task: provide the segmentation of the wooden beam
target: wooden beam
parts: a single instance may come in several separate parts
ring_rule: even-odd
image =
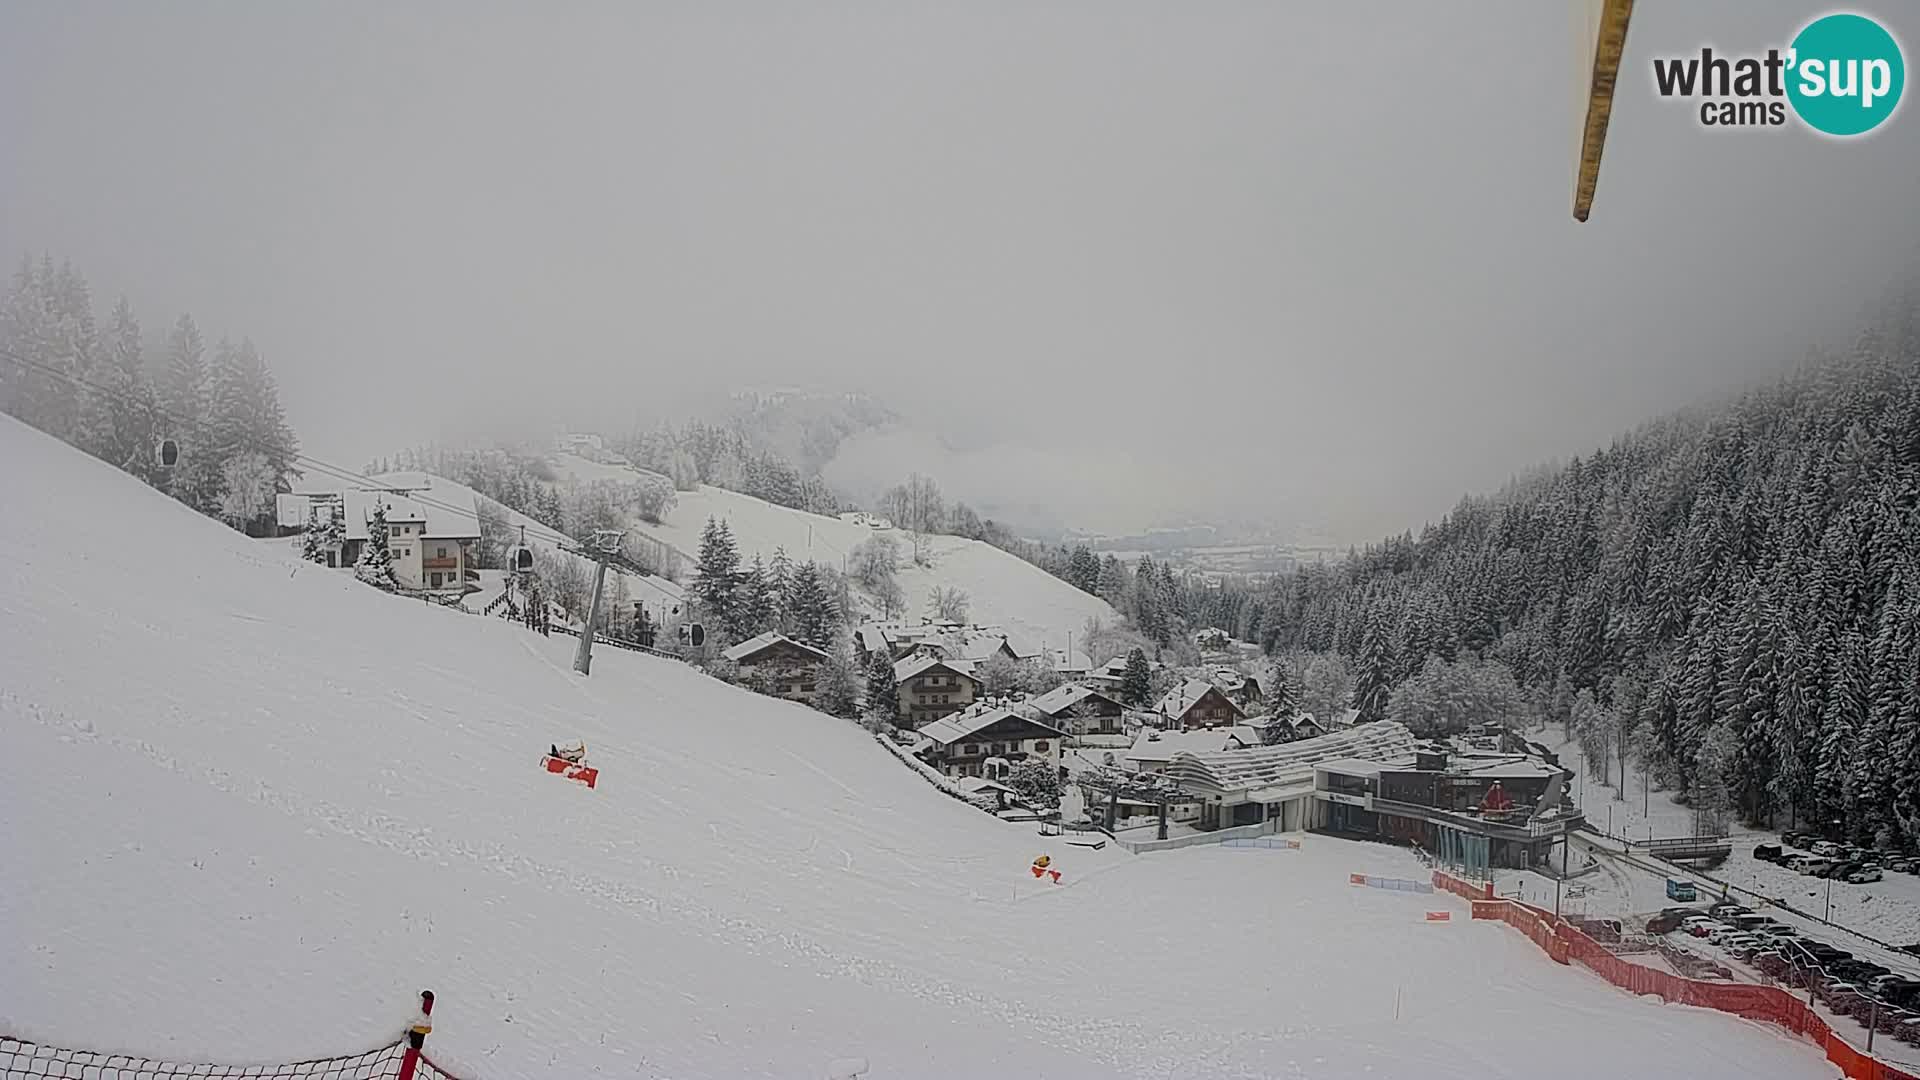
[[[1607,134],[1615,88],[1634,0],[1600,0],[1600,13],[1595,40],[1589,43],[1593,50],[1580,155],[1578,161],[1573,213],[1575,221],[1588,221],[1596,188],[1603,147]]]

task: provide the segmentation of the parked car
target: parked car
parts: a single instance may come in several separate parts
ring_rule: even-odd
[[[1876,995],[1885,993],[1888,987],[1895,986],[1901,983],[1912,981],[1902,974],[1896,973],[1891,973],[1875,977],[1867,981],[1865,985]]]
[[[1804,841],[1807,835],[1798,831],[1786,831],[1781,834],[1782,843],[1788,846],[1795,847],[1805,847]]]
[[[1840,856],[1844,850],[1842,845],[1833,841],[1821,840],[1812,845],[1811,850],[1815,855],[1830,859]]]
[[[1647,933],[1658,936],[1669,933],[1679,928],[1684,920],[1690,917],[1695,917],[1700,914],[1696,908],[1668,908],[1649,919],[1646,928]]]
[[[1853,884],[1862,884],[1883,881],[1883,874],[1880,868],[1871,864],[1864,864],[1846,874],[1843,880]]]
[[[1684,920],[1681,924],[1681,929],[1694,937],[1703,938],[1718,929],[1726,928],[1726,924],[1706,916],[1695,916]]]
[[[1758,844],[1752,850],[1753,857],[1759,860],[1778,863],[1784,856],[1784,850],[1780,845]]]
[[[1803,872],[1806,865],[1815,858],[1811,855],[1796,852],[1784,856],[1780,864],[1785,868],[1799,872]]]
[[[1920,980],[1900,979],[1883,984],[1880,992],[1883,998],[1890,1003],[1903,1008],[1920,1008]]]
[[[1885,869],[1891,872],[1910,873],[1920,873],[1920,868],[1912,857],[1904,856],[1893,856],[1885,861]]]
[[[1721,901],[1710,906],[1707,911],[1708,916],[1719,919],[1728,919],[1732,917],[1751,913],[1749,909],[1737,903],[1726,901]]]

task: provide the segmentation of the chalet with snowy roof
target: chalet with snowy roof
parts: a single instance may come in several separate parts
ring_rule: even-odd
[[[1210,681],[1195,678],[1187,680],[1167,693],[1155,707],[1166,726],[1180,729],[1207,728],[1237,725],[1245,720],[1245,711]]]
[[[988,763],[1000,760],[1013,764],[1031,760],[1045,761],[1052,768],[1058,769],[1064,732],[1036,720],[1029,719],[1004,708],[974,707],[933,721],[918,731],[923,740],[916,753],[929,765],[953,777],[985,776]]]
[[[480,540],[477,514],[437,497],[416,499],[409,494],[430,487],[430,479],[423,476],[407,488],[323,490],[280,494],[276,500],[276,514],[282,527],[303,531],[315,520],[324,527],[336,521],[339,527],[323,534],[332,537],[321,549],[322,561],[330,567],[352,567],[359,559],[369,537],[368,529],[377,508],[384,510],[395,581],[403,588],[461,595],[469,578],[478,576],[472,568],[471,547]]]
[[[1125,753],[1120,762],[1123,768],[1135,772],[1164,772],[1179,753],[1217,753],[1247,749],[1263,745],[1260,731],[1244,725],[1228,727],[1204,728],[1183,731],[1152,728],[1143,729],[1136,738],[1132,748]]]
[[[1046,722],[1075,736],[1122,734],[1125,729],[1124,708],[1118,700],[1094,688],[1068,682],[1027,702],[1026,706]]]
[[[1217,667],[1209,674],[1209,680],[1217,686],[1237,705],[1245,712],[1257,708],[1264,697],[1261,686],[1256,678],[1229,667]]]
[[[1118,689],[1124,679],[1128,655],[1123,653],[1093,668],[1083,681],[1110,692]],[[1149,659],[1149,673],[1156,672],[1164,669],[1164,664],[1158,661]]]
[[[979,684],[966,663],[923,654],[908,657],[895,662],[894,673],[898,696],[897,725],[916,729],[972,705],[979,691]]]
[[[816,691],[815,666],[830,658],[824,651],[773,631],[767,631],[724,650],[721,655],[740,667],[765,672],[771,679],[775,696],[810,704],[814,702]]]

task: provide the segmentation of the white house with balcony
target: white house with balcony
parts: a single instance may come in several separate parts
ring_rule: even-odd
[[[376,508],[384,510],[395,580],[402,589],[462,595],[472,571],[472,547],[481,539],[476,515],[433,495],[422,501],[411,496],[419,489],[344,489],[281,493],[277,498],[277,518],[283,528],[304,531],[314,520],[323,526],[336,519],[341,526],[322,550],[320,562],[330,567],[350,568],[356,564],[366,544]],[[303,537],[293,542],[303,546]]]

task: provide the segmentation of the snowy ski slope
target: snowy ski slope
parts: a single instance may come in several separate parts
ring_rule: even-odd
[[[931,568],[911,566],[907,533],[892,529],[886,533],[899,541],[902,563],[898,576],[911,617],[925,615],[929,591],[935,587],[957,587],[970,595],[972,620],[998,625],[1031,641],[1035,647],[1065,650],[1070,633],[1078,646],[1082,628],[1090,616],[1113,622],[1118,617],[1110,605],[991,545],[958,537],[930,537]],[[636,528],[682,552],[690,574],[698,553],[701,531],[710,516],[730,523],[744,561],[758,554],[770,560],[776,548],[784,548],[789,557],[842,567],[842,560],[875,532],[868,527],[784,507],[724,489],[703,485],[691,492],[678,492],[677,502],[662,525],[635,523]],[[632,472],[565,453],[555,456],[560,469],[580,480],[633,478]]]
[[[420,987],[439,992],[432,1053],[474,1080],[532,1077],[820,1077],[833,1058],[866,1056],[873,1077],[1396,1077],[1472,1080],[1642,1076],[1832,1077],[1816,1052],[1762,1026],[1629,997],[1576,970],[1554,966],[1517,933],[1467,921],[1457,901],[1348,887],[1348,871],[1410,876],[1417,868],[1401,851],[1309,837],[1302,852],[1195,850],[1139,857],[1067,849],[942,797],[850,724],[718,684],[675,662],[604,649],[589,680],[567,670],[571,641],[382,594],[222,529],[79,453],[0,417],[4,486],[0,580],[0,1030],[45,1042],[191,1059],[278,1061],[357,1050],[394,1037]],[[593,792],[536,769],[548,742],[584,738],[602,778]],[[1024,871],[1042,849],[1056,855],[1065,884],[1040,886]],[[1453,905],[1456,922],[1427,926],[1422,909]]]

